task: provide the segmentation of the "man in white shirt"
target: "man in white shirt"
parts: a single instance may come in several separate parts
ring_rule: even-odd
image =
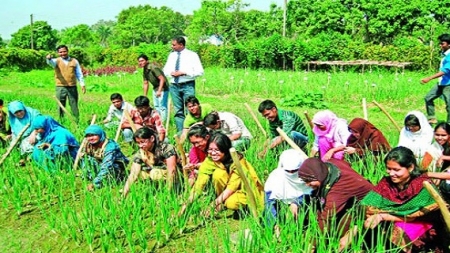
[[[207,115],[203,120],[203,124],[207,127],[211,129],[220,131],[228,136],[232,142],[232,146],[239,151],[246,151],[249,147],[252,136],[242,120],[237,116],[232,113],[228,112],[212,112]]]
[[[185,117],[185,107],[184,102],[188,96],[195,95],[195,78],[203,75],[204,71],[199,56],[194,52],[185,48],[185,37],[179,36],[172,39],[172,48],[174,50],[170,53],[163,70],[165,75],[170,77],[170,84],[169,89],[175,110],[175,121],[178,133],[183,130],[183,124]]]
[[[131,129],[126,127],[122,124],[124,115],[123,114],[124,110],[127,110],[131,114],[131,110],[135,109],[130,103],[123,101],[122,95],[118,93],[113,93],[110,97],[112,104],[109,108],[107,116],[103,122],[107,128],[118,127],[119,123],[121,125],[123,137],[125,142],[129,143],[133,141],[133,133]]]

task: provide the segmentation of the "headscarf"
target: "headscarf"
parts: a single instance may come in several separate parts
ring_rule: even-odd
[[[11,130],[16,137],[20,132],[27,124],[31,125],[36,116],[40,115],[40,112],[38,110],[28,107],[24,106],[24,104],[20,101],[14,101],[8,104],[8,115],[9,121],[11,128]],[[20,119],[15,116],[14,113],[21,110],[23,110],[25,113],[24,117]],[[22,137],[24,137],[28,136],[33,130],[30,126],[25,132]]]
[[[348,128],[345,120],[337,117],[334,113],[329,110],[320,111],[315,114],[312,121],[316,125],[313,127],[313,131],[316,136],[316,140],[321,158],[331,149],[337,146],[342,145],[346,145],[348,137],[350,136],[350,132],[348,132]],[[334,153],[332,157],[337,159],[342,160],[344,156],[344,151],[343,150]],[[325,126],[326,130],[321,130],[317,125]],[[345,134],[344,132],[340,133],[338,129],[345,129]]]
[[[98,135],[100,137],[99,142],[95,143],[94,144],[94,145],[102,142],[105,141],[106,137],[106,133],[105,132],[100,126],[96,125],[91,125],[87,127],[85,131],[85,136],[89,134],[96,135]]]
[[[305,181],[305,182],[318,181],[322,184],[324,183],[328,175],[328,169],[327,165],[318,158],[307,158],[302,164],[299,169],[298,173],[298,177]]]
[[[280,157],[279,163],[277,168],[271,172],[264,186],[264,189],[269,199],[275,199],[280,200],[287,204],[289,204],[293,202],[303,195],[308,195],[311,193],[312,189],[306,185],[304,181],[298,177],[298,172],[291,173],[286,171],[298,170],[302,164],[304,160],[298,151],[291,149],[287,150],[283,151]]]
[[[363,149],[367,148],[372,151],[386,151],[390,149],[390,146],[383,134],[372,124],[366,120],[359,118],[355,118],[349,123],[348,128],[355,132],[359,133],[359,139],[352,135],[348,138],[347,145],[351,147]]]
[[[315,124],[313,128],[313,131],[316,136],[324,136],[330,139],[333,137],[334,131],[335,126],[338,120],[338,118],[332,111],[328,110],[324,110],[316,113],[313,117],[312,122]],[[327,128],[325,130],[321,130],[318,126],[316,125],[320,125],[324,126]]]
[[[417,117],[419,121],[420,126],[420,130],[414,133],[406,129],[406,126],[401,129],[398,146],[403,146],[411,149],[416,157],[422,157],[425,153],[430,147],[433,140],[434,132],[432,128],[428,122],[426,116],[422,112],[418,111],[411,111],[405,116],[412,115]]]
[[[52,117],[44,115],[38,115],[34,120],[32,123],[31,129],[33,130],[40,129],[44,129],[44,133],[41,133],[41,138],[44,139],[49,133],[57,131],[60,128],[65,128],[62,126],[55,120]]]

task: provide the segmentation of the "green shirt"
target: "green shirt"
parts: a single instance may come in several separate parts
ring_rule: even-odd
[[[154,90],[158,90],[160,83],[160,81],[158,77],[162,75],[165,79],[165,83],[163,87],[163,91],[167,91],[168,89],[167,79],[164,74],[162,70],[160,68],[153,64],[147,64],[143,69],[143,79],[148,82],[152,84]]]
[[[298,132],[304,135],[304,136],[308,136],[307,130],[300,117],[295,113],[294,112],[280,109],[276,109],[278,110],[278,117],[275,121],[271,122],[269,122],[270,132],[273,138],[274,137],[279,136],[279,134],[276,130],[277,127],[280,127],[286,134],[290,135],[291,132],[294,131]]]
[[[183,128],[188,128],[194,124],[203,120],[205,116],[212,112],[213,111],[212,107],[208,104],[202,104],[200,105],[201,111],[201,113],[199,117],[197,118],[195,117],[190,113],[187,114],[183,124]]]

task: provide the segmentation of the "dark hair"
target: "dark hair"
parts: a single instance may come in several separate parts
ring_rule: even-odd
[[[148,56],[146,54],[142,54],[138,56],[137,59],[140,60],[138,59],[142,58],[147,61],[148,61]]]
[[[4,104],[4,103],[3,99],[0,99],[0,106],[3,106]]]
[[[410,114],[405,117],[404,122],[405,127],[410,126],[417,126],[421,127],[419,119],[413,114]]]
[[[173,38],[172,41],[176,41],[177,43],[182,45],[185,46],[186,42],[184,37],[182,36],[177,36]]]
[[[273,108],[277,108],[275,104],[272,100],[263,100],[265,101],[261,102],[258,108],[258,110],[261,114],[264,110],[269,110]]]
[[[219,120],[219,116],[217,112],[212,112],[210,113],[204,117],[203,122],[203,124],[207,127],[211,125],[215,125],[217,124]]]
[[[208,129],[207,127],[206,127],[202,124],[195,124],[189,128],[189,130],[187,134],[188,138],[192,137],[193,136],[198,137],[205,138],[209,135],[211,135],[211,133]]]
[[[64,48],[68,51],[69,51],[67,46],[65,45],[59,45],[56,49],[56,51],[59,51],[59,49]]]
[[[450,135],[450,124],[449,124],[446,122],[441,122],[439,123],[435,126],[434,131],[435,133],[439,128],[443,128],[441,129],[445,130],[446,133]]]
[[[200,103],[198,99],[193,95],[191,95],[187,97],[185,101],[185,106],[186,106],[189,104],[187,103],[198,104],[200,105]]]
[[[136,140],[136,138],[145,139],[150,139],[152,135],[154,137],[155,143],[158,141],[157,135],[156,131],[150,128],[146,127],[142,127],[138,129],[137,129],[135,133],[133,135],[134,140]]]
[[[441,34],[438,38],[439,41],[442,42],[446,42],[450,44],[450,35],[448,34]]]
[[[112,95],[111,93],[110,99],[111,101],[117,99],[122,100],[123,102],[123,98],[121,94],[117,93],[113,93]]]
[[[134,101],[135,106],[137,107],[150,106],[150,102],[148,98],[145,96],[138,96]]]
[[[208,150],[211,143],[215,143],[220,151],[225,154],[223,162],[222,160],[222,162],[228,169],[232,162],[231,154],[230,153],[230,149],[232,145],[231,141],[228,136],[221,132],[215,132],[211,137],[209,140],[208,145]]]
[[[384,160],[385,165],[386,165],[388,161],[394,161],[398,163],[401,167],[408,168],[413,165],[414,167],[412,171],[410,173],[412,177],[413,178],[418,176],[422,174],[417,164],[417,161],[413,152],[408,148],[401,146],[392,149],[386,156]]]

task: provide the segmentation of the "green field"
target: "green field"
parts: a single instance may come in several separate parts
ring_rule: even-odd
[[[306,228],[292,222],[282,226],[281,240],[277,242],[270,228],[260,228],[256,220],[250,217],[236,221],[227,212],[215,219],[206,219],[200,216],[200,209],[207,205],[209,201],[197,201],[185,218],[176,215],[185,196],[176,195],[163,187],[145,182],[134,184],[128,199],[122,200],[119,192],[121,186],[106,188],[92,192],[86,191],[87,182],[79,178],[80,171],[68,170],[52,175],[33,167],[30,163],[25,167],[17,167],[19,153],[15,150],[0,169],[0,252],[217,252],[305,252],[315,238],[318,252],[336,252],[339,243],[332,229],[327,236],[320,234],[317,223],[313,222]],[[363,117],[362,99],[366,97],[368,109],[368,119],[383,131],[392,146],[397,145],[398,131],[380,109],[371,102],[375,100],[384,106],[400,127],[407,112],[414,110],[424,111],[424,96],[433,84],[421,85],[419,80],[429,74],[374,69],[363,73],[350,73],[337,70],[329,72],[289,72],[262,70],[243,70],[210,68],[205,70],[205,76],[197,79],[196,92],[201,103],[208,103],[218,110],[232,112],[242,118],[254,137],[250,150],[246,154],[246,158],[253,164],[263,182],[269,173],[278,163],[270,153],[265,160],[257,159],[257,153],[263,149],[264,139],[256,124],[245,108],[244,103],[248,103],[256,114],[258,104],[264,99],[272,99],[279,107],[297,112],[303,118],[306,110],[311,117],[319,110],[305,106],[286,107],[281,102],[285,99],[308,92],[323,94],[324,102],[340,117],[349,121],[356,117]],[[87,93],[80,96],[80,126],[71,125],[68,120],[62,123],[80,139],[93,114],[97,114],[97,123],[103,119],[110,104],[109,95],[119,91],[129,103],[142,93],[142,77],[140,72],[133,74],[117,73],[111,76],[86,76]],[[53,73],[51,69],[44,71],[34,71],[26,73],[16,73],[0,72],[0,97],[6,101],[21,100],[27,105],[56,118],[58,109],[54,100],[54,86]],[[374,183],[384,174],[383,165],[370,163],[366,168],[357,162],[353,167]],[[252,229],[253,238],[250,243],[239,236],[237,245],[230,242],[230,235],[246,228]],[[436,109],[440,120],[444,120],[446,116],[443,101],[438,100]],[[349,252],[359,251],[361,242],[357,236]],[[126,155],[131,156],[135,150],[122,143]],[[171,122],[168,136],[175,135],[175,124]],[[113,139],[115,130],[109,130],[108,135]],[[258,116],[264,127],[266,120]],[[381,247],[372,252],[384,251]],[[302,212],[300,219],[307,214]]]

